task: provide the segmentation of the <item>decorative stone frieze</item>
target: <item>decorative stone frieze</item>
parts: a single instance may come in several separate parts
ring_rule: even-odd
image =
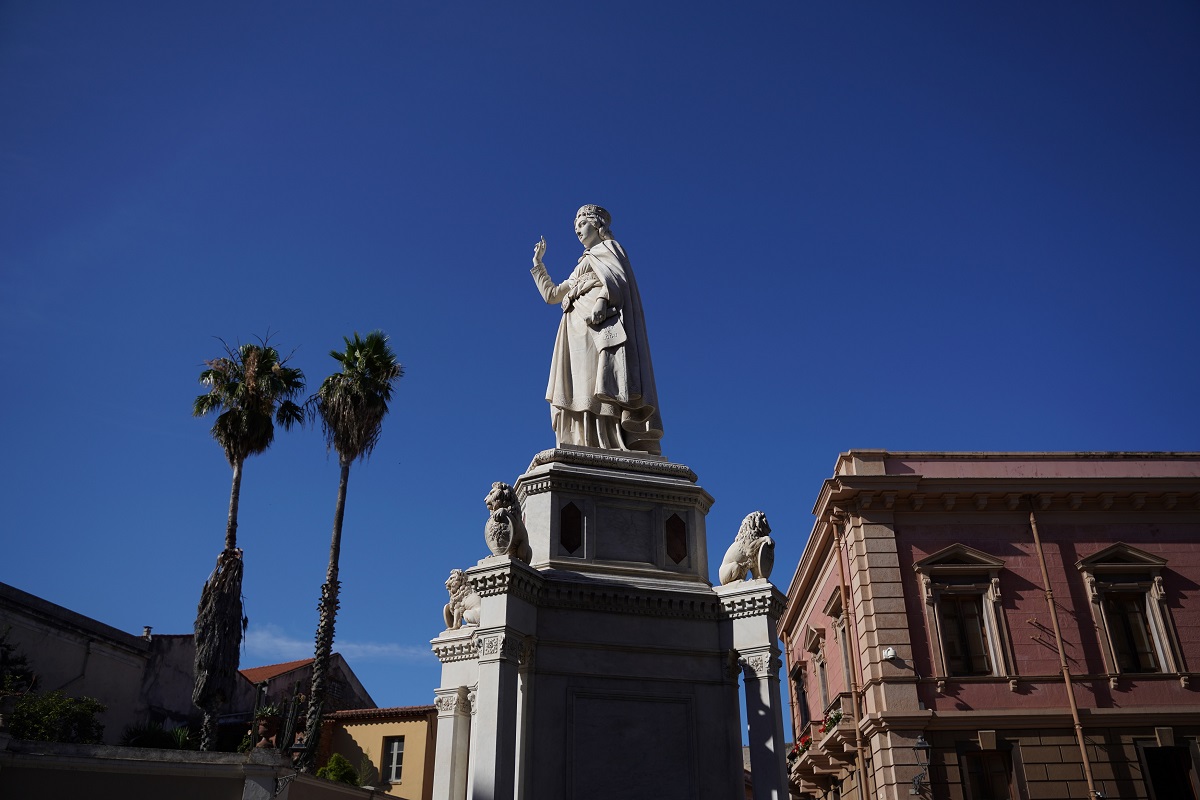
[[[728,618],[735,619],[766,615],[778,618],[783,612],[787,604],[778,593],[741,595],[730,597],[722,597],[721,602],[722,611]]]
[[[481,597],[487,597],[508,594],[531,603],[537,603],[539,596],[542,582],[536,575],[509,569],[506,563],[502,568],[485,571],[468,573],[468,579],[472,589]]]
[[[1064,483],[1053,491],[1024,492],[984,491],[952,491],[948,486],[941,491],[933,481],[920,485],[929,491],[903,490],[880,492],[848,485],[841,488],[835,501],[831,501],[830,506],[842,512],[863,516],[878,511],[968,513],[993,514],[999,505],[1011,512],[1028,512],[1031,499],[1037,511],[1054,512],[1176,512],[1191,508],[1200,509],[1200,493],[1174,490],[1153,494],[1131,488],[1124,492],[1080,490],[1079,483],[1070,484]]]
[[[678,596],[623,592],[574,584],[554,584],[545,588],[540,601],[542,607],[560,609],[580,609],[647,616],[710,620],[720,619],[723,615],[722,604],[714,598],[698,595],[682,595]]]
[[[713,499],[705,493],[699,493],[694,489],[685,493],[661,489],[648,489],[643,486],[636,487],[604,484],[582,480],[565,479],[559,476],[549,475],[526,480],[521,483],[517,490],[521,500],[534,495],[555,491],[610,497],[656,503],[695,507],[705,514],[711,507]]]
[[[695,482],[697,478],[696,474],[686,465],[669,462],[659,457],[636,456],[606,452],[585,451],[562,448],[553,448],[539,452],[534,457],[527,471],[543,465],[556,462],[669,476]]]
[[[464,638],[452,641],[442,642],[435,640],[432,646],[435,654],[443,664],[459,661],[469,660],[476,657],[476,647],[472,638]]]

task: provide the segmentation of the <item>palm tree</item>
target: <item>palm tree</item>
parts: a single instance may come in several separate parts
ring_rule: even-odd
[[[305,751],[301,760],[302,770],[311,771],[314,767],[320,731],[339,594],[338,566],[348,478],[351,464],[370,455],[378,442],[394,384],[404,373],[388,343],[388,338],[382,331],[372,331],[363,340],[356,331],[353,340],[344,337],[345,352],[334,350],[330,354],[341,366],[341,371],[326,378],[308,404],[311,416],[319,419],[329,449],[336,450],[339,459],[340,475],[326,580],[322,587],[312,680],[305,738]]]
[[[304,420],[303,409],[292,400],[304,390],[304,376],[300,369],[288,367],[275,348],[268,345],[268,339],[233,349],[222,340],[227,355],[208,361],[199,379],[209,390],[194,400],[193,413],[198,418],[217,411],[218,415],[210,433],[223,449],[233,473],[224,549],[218,557],[216,567],[204,585],[195,625],[196,658],[193,702],[204,714],[201,735],[201,749],[208,750],[216,745],[217,710],[233,695],[240,647],[246,621],[243,616],[241,593],[243,565],[236,538],[243,462],[250,456],[264,452],[273,442],[276,422],[287,429]]]

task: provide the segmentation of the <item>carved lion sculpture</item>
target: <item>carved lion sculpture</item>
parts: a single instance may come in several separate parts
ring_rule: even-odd
[[[463,571],[458,569],[453,569],[445,584],[450,596],[450,602],[444,606],[444,618],[448,629],[453,630],[458,629],[465,625],[478,625],[480,621],[480,609],[481,601],[479,596],[470,586]]]
[[[507,483],[495,482],[485,499],[485,504],[491,513],[485,527],[485,539],[493,554],[511,556],[527,564],[532,560],[532,550],[529,544],[527,531],[523,522],[521,509],[514,491]]]
[[[769,578],[774,559],[774,543],[769,535],[771,530],[764,513],[760,511],[754,511],[743,520],[734,541],[725,553],[719,571],[720,583],[725,584],[744,580],[751,571],[757,578]]]

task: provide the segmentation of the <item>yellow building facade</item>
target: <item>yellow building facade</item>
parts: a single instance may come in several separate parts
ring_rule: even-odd
[[[326,716],[321,742],[324,762],[333,752],[342,755],[359,771],[361,781],[390,796],[407,800],[432,800],[434,745],[436,738],[437,711],[434,705],[422,706],[348,710],[335,712]],[[364,769],[372,774],[363,777]]]

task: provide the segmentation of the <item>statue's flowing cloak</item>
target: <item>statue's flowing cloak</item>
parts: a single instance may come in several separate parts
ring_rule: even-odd
[[[658,454],[663,430],[641,299],[628,257],[618,242],[607,239],[586,250],[568,281],[560,289],[565,289],[584,279],[588,272],[594,273],[604,284],[579,297],[562,317],[555,345],[546,396],[552,407],[552,421],[561,443],[603,446],[592,437],[593,417],[607,418],[618,425],[624,448]],[[586,322],[601,297],[617,312],[595,328]],[[549,293],[543,285],[543,294],[550,303],[557,292]],[[595,420],[603,427],[606,420]]]

